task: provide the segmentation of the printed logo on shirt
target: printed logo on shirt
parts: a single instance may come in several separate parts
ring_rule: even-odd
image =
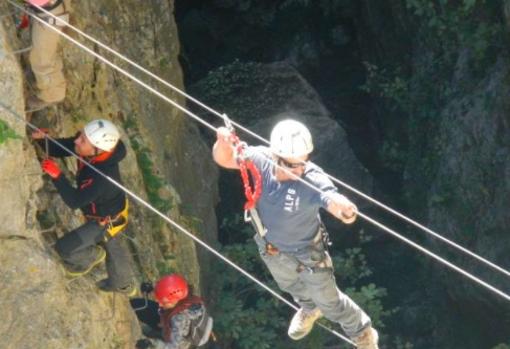
[[[292,188],[289,188],[285,197],[284,206],[284,210],[289,212],[293,212],[297,210],[299,206],[299,197],[296,197],[296,190]]]

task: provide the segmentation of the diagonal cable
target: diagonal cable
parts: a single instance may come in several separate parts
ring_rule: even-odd
[[[107,180],[115,186],[124,192],[140,204],[180,231],[207,250],[252,281],[281,301],[296,311],[300,308],[287,300],[282,296],[246,271],[242,268],[190,232],[185,228],[164,214],[131,190],[126,187],[105,174],[94,166],[63,145],[55,139],[47,135],[47,139],[65,151],[71,156],[75,158],[83,164]],[[24,123],[34,131],[39,130],[36,126],[15,113],[12,109],[0,102],[0,106],[6,111],[10,113],[15,119]],[[318,323],[321,327],[352,345],[356,345],[352,341],[338,332],[322,324]]]
[[[449,245],[474,258],[492,268],[510,277],[510,271],[507,270],[451,240],[447,238],[416,221],[410,218],[390,207],[331,175],[326,173],[331,180],[349,190],[398,217]],[[65,25],[92,42],[133,66],[154,79],[211,113],[224,120],[226,119],[226,115],[222,114],[158,76],[120,53],[106,45],[72,25],[64,21],[50,12],[41,7],[34,6],[49,16],[53,17],[57,21]],[[240,124],[234,121],[230,120],[231,123],[241,130],[264,143],[269,144],[268,140],[259,135]]]
[[[216,132],[216,128],[201,118],[180,105],[169,98],[132,75],[126,71],[79,42],[39,18],[31,12],[14,3],[10,0],[6,0],[14,6],[30,15],[30,16],[75,44],[125,76],[139,84],[187,114],[205,126]],[[506,299],[510,301],[510,296],[480,279],[465,271],[458,267],[452,268],[453,264],[427,250],[426,249],[428,256],[435,256],[434,258],[438,261],[449,267],[466,276],[480,285],[488,289]],[[296,176],[286,169],[271,161],[276,166],[311,188],[319,193],[324,194],[320,189]],[[384,231],[392,231],[392,230],[377,222],[377,227],[384,227]],[[377,221],[371,220],[373,219],[368,220],[369,217],[363,214],[362,217],[373,224]],[[409,240],[394,232],[393,235],[398,237],[404,241]],[[422,247],[413,243],[413,247],[419,246],[421,249],[426,250]],[[223,117],[226,121],[227,117]]]

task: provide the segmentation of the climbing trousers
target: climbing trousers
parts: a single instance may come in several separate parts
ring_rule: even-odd
[[[295,301],[306,310],[312,310],[318,307],[326,318],[341,325],[346,334],[352,338],[358,335],[367,327],[371,325],[370,318],[353,300],[339,290],[335,281],[331,259],[323,244],[322,240],[312,242],[310,247],[292,253],[280,251],[276,254],[267,254],[266,241],[257,234],[254,238],[258,246],[259,252],[263,261],[266,265],[280,289],[291,294]]]
[[[56,242],[56,249],[65,264],[77,269],[85,269],[95,260],[97,252],[96,245],[101,244],[106,251],[106,265],[109,281],[112,287],[117,288],[124,287],[130,283],[132,279],[132,273],[131,262],[127,248],[119,237],[112,238],[105,241],[106,228],[101,226],[96,221],[89,221],[76,229],[66,234]]]
[[[58,52],[58,46],[60,39],[60,35],[56,32],[45,25],[34,19],[32,22],[31,34],[32,38],[32,50],[30,51],[29,60],[35,77],[38,90],[37,97],[42,100],[49,103],[58,102],[62,101],[65,97],[66,93],[66,81],[63,72],[63,63],[61,55]],[[64,3],[49,12],[55,15],[60,16],[65,12]],[[41,13],[37,16],[47,21],[53,20],[53,18],[44,13]],[[54,23],[52,26],[61,30],[62,26],[58,23]]]

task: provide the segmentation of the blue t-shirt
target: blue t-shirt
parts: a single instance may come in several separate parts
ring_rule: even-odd
[[[337,189],[325,174],[320,167],[307,162],[302,179],[316,187],[327,194],[322,194],[297,180],[290,180],[281,182],[277,181],[274,174],[275,168],[269,148],[262,146],[246,148],[244,154],[247,159],[251,160],[260,171],[262,179],[262,192],[256,207],[263,225],[267,230],[266,239],[282,251],[287,252],[295,251],[309,245],[313,240],[318,231],[320,222],[319,211],[320,207],[327,208],[329,201],[329,194],[336,193]]]

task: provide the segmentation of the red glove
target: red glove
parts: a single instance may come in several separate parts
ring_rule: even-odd
[[[42,170],[54,179],[56,179],[60,176],[61,172],[61,171],[57,164],[54,160],[50,159],[44,159],[41,164]]]

